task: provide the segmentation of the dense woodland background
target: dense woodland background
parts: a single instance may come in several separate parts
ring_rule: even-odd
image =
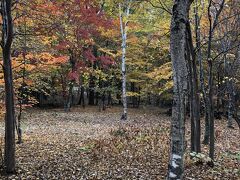
[[[151,0],[73,0],[68,1],[38,0],[34,1],[16,0],[1,0],[1,58],[0,80],[1,118],[1,178],[9,179],[166,179],[240,179],[240,145],[239,141],[240,115],[239,109],[240,95],[240,78],[239,74],[240,58],[240,0],[177,0],[173,1]]]

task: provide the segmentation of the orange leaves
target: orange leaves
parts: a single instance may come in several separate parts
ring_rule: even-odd
[[[45,66],[50,65],[58,65],[67,63],[69,59],[69,57],[64,55],[62,56],[55,56],[47,52],[43,52],[41,53],[36,53],[34,54],[30,53],[26,55],[26,59],[31,62],[30,63],[30,64],[38,66],[43,65]]]
[[[52,59],[52,62],[55,64],[64,64],[68,62],[69,58],[68,56],[58,56],[60,57],[56,57]]]
[[[51,14],[58,16],[63,15],[63,13],[59,7],[57,3],[50,2],[48,1],[47,3],[41,4],[37,7],[42,10],[47,12],[51,12]]]

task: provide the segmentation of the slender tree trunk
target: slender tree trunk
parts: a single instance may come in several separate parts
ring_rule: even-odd
[[[185,147],[184,149],[185,143],[185,109],[186,111],[185,105],[188,89],[188,82],[187,77],[188,79],[187,63],[185,55],[186,43],[186,24],[188,21],[188,14],[190,6],[190,1],[186,0],[175,0],[172,12],[173,13],[172,17],[171,28],[171,41],[170,46],[173,71],[174,91],[172,113],[171,138],[171,142],[170,159],[167,179],[183,179],[184,166],[183,162]]]
[[[106,109],[106,101],[105,103],[106,99],[106,95],[105,90],[102,95],[102,99],[101,97],[102,103],[102,110],[105,111]]]
[[[121,3],[119,3],[120,22],[121,33],[122,37],[122,65],[121,69],[122,73],[122,97],[123,109],[123,113],[121,119],[123,120],[127,120],[127,101],[126,84],[126,58],[127,36],[127,31],[128,21],[124,21],[124,18],[128,18],[130,10],[130,4],[132,0],[126,0],[127,7],[124,8],[126,9],[123,14],[122,11]]]
[[[228,121],[227,125],[229,128],[233,128],[233,122],[234,106],[234,92],[233,83],[230,79],[226,80],[228,81],[227,84],[228,88],[227,86],[228,94]]]
[[[21,123],[23,107],[24,101],[27,101],[26,96],[26,85],[25,81],[26,75],[26,56],[27,42],[26,33],[27,29],[26,20],[24,17],[24,39],[23,56],[23,61],[22,78],[22,82],[20,91],[19,104],[20,108],[19,109],[19,113],[17,117],[16,129],[17,133],[18,139],[17,143],[20,144],[22,143],[22,134]]]
[[[12,1],[10,0],[2,0],[1,2],[2,18],[3,23],[2,28],[2,41],[3,63],[4,78],[5,84],[5,104],[6,108],[5,121],[5,165],[7,173],[11,173],[15,172],[15,115],[14,100],[13,79],[12,74],[11,53],[11,48],[13,37],[13,24],[12,20],[11,9]]]
[[[228,61],[227,63],[227,58],[225,53],[224,55],[224,73],[225,71],[224,76],[227,77],[226,82],[226,91],[228,99],[227,116],[227,127],[232,128],[233,128],[233,90],[232,86],[233,84],[230,78],[231,76],[231,71],[230,73],[231,69],[229,63]],[[225,46],[224,45],[223,50],[226,50]]]
[[[209,147],[210,145],[209,156],[213,161],[214,157],[214,142],[215,144],[214,137],[214,114],[213,97],[213,63],[211,57],[211,47],[213,32],[211,15],[210,14],[210,10],[211,4],[209,4],[208,14],[209,16],[209,23],[210,25],[209,30],[208,47],[207,53],[208,71],[208,101],[207,106],[208,110],[209,128],[210,137],[209,138],[210,142]]]
[[[191,81],[192,86],[190,87],[192,92],[192,107],[194,122],[194,136],[195,152],[200,153],[201,151],[201,135],[200,116],[200,108],[199,93],[198,78],[197,71],[196,56],[193,44],[192,34],[191,30],[190,23],[187,23],[187,51],[189,51],[189,62],[192,74],[189,80],[190,81]]]
[[[213,160],[214,158],[214,146],[215,142],[214,137],[214,114],[213,97],[213,70],[212,60],[208,60],[209,72],[208,82],[209,86],[208,101],[208,114],[209,124],[210,142],[209,146],[210,145],[209,157]]]
[[[69,84],[69,90],[67,99],[67,103],[65,109],[66,112],[69,112],[71,107],[72,107],[73,99],[73,87],[74,83],[72,80]]]
[[[107,105],[111,107],[112,105],[112,98],[111,91],[109,91],[108,94],[108,99],[107,97],[108,102]]]
[[[137,101],[137,107],[139,108],[141,100],[141,95],[140,97],[141,92],[141,88],[139,86],[138,90],[139,96],[138,94]]]
[[[94,92],[95,85],[94,78],[91,74],[90,76],[89,85],[89,103],[87,104],[92,105],[94,105],[95,91]]]
[[[213,17],[211,10],[211,9],[213,5],[214,4],[212,0],[209,0],[208,11],[209,28],[208,41],[207,57],[208,67],[208,103],[207,103],[209,122],[210,142],[209,147],[210,145],[209,156],[212,160],[212,164],[213,166],[214,154],[214,146],[215,142],[214,137],[214,112],[213,93],[213,62],[211,53],[212,45],[213,34],[216,27],[217,26],[218,18],[224,6],[225,0],[222,0],[221,4],[219,9],[216,9],[215,17]]]
[[[85,108],[85,97],[84,96],[85,90],[84,86],[81,85],[80,90],[80,98],[78,104],[78,105],[82,105],[83,108]]]
[[[188,64],[187,62],[188,66],[188,86],[189,91],[188,95],[189,93],[188,99],[190,110],[191,129],[191,152],[196,152],[196,147],[195,149],[196,144],[195,139],[195,123],[194,119],[193,100],[194,96],[193,98],[193,88],[190,88],[193,86],[192,77],[192,63],[191,63],[189,47],[187,45],[186,53],[186,57]]]
[[[214,157],[214,119],[213,111],[214,113],[213,100],[213,63],[211,57],[211,50],[213,31],[212,24],[212,20],[210,12],[211,4],[212,1],[210,0],[210,3],[208,8],[209,24],[209,31],[207,55],[208,69],[208,101],[207,105],[208,113],[209,124],[210,142],[209,147],[210,145],[209,156],[213,161]]]
[[[198,61],[199,67],[199,72],[200,86],[200,90],[202,94],[203,102],[205,109],[204,108],[205,116],[205,124],[204,139],[203,143],[206,144],[208,144],[209,140],[209,121],[208,117],[207,100],[207,95],[205,86],[204,81],[204,71],[202,61],[203,57],[202,59],[201,42],[201,32],[200,19],[198,11],[198,0],[195,0],[195,6],[194,10],[195,16],[195,29],[196,47],[196,57]],[[200,101],[199,99],[199,103],[200,105]]]

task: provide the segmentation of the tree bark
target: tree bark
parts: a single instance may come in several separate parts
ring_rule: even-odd
[[[94,77],[91,75],[90,74],[89,87],[89,100],[88,104],[90,105],[94,105],[95,93],[95,89],[94,91],[95,85]]]
[[[124,21],[124,16],[126,19],[129,15],[130,9],[130,4],[132,0],[128,0],[126,1],[127,7],[123,14],[122,11],[122,7],[120,2],[119,4],[119,8],[120,24],[122,39],[122,65],[121,69],[122,75],[122,97],[123,109],[123,113],[121,119],[123,120],[127,120],[127,101],[126,84],[126,50],[127,44],[126,46],[127,35],[127,31],[128,21]]]
[[[201,151],[201,135],[200,116],[200,108],[199,93],[198,78],[197,71],[196,56],[193,45],[192,33],[191,30],[190,23],[187,23],[187,51],[189,51],[188,55],[189,57],[189,66],[191,74],[191,77],[189,77],[190,84],[193,85],[189,88],[191,88],[192,94],[191,98],[192,104],[192,111],[194,122],[192,125],[194,125],[194,134],[194,151],[198,153],[202,152]]]
[[[82,105],[83,108],[85,108],[85,96],[84,98],[85,89],[83,85],[81,85],[80,90],[80,96],[79,100],[78,105]]]
[[[213,62],[211,53],[212,45],[213,34],[216,27],[217,26],[218,18],[224,6],[225,0],[222,0],[220,7],[216,12],[214,18],[211,12],[211,9],[213,5],[213,1],[211,0],[209,1],[208,10],[209,29],[208,40],[207,58],[208,66],[208,101],[207,105],[208,113],[209,124],[210,140],[210,145],[209,143],[210,148],[209,152],[209,156],[212,160],[212,164],[213,163],[214,157],[214,143],[215,145],[214,138],[214,112],[213,93]]]
[[[185,102],[187,97],[188,87],[188,78],[187,63],[185,55],[186,43],[186,23],[188,23],[188,14],[191,1],[186,0],[175,0],[172,12],[171,31],[170,45],[172,65],[173,71],[174,91],[172,113],[171,138],[171,142],[170,159],[167,179],[183,179],[184,166],[183,161],[184,156],[185,128]]]
[[[2,0],[1,2],[2,18],[3,22],[2,29],[2,40],[3,62],[4,79],[5,83],[5,104],[6,108],[5,121],[5,161],[6,172],[9,173],[14,173],[15,171],[15,115],[14,100],[13,79],[12,74],[11,53],[11,48],[13,37],[13,23],[12,19],[11,10],[12,1],[10,0]]]

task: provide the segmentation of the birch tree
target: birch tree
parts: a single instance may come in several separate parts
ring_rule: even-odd
[[[122,77],[122,97],[123,109],[123,113],[121,119],[123,120],[127,120],[127,102],[126,83],[126,59],[127,37],[128,19],[130,12],[130,7],[132,0],[127,0],[123,3],[119,3],[119,11],[120,25],[122,40],[122,63],[121,67]]]

